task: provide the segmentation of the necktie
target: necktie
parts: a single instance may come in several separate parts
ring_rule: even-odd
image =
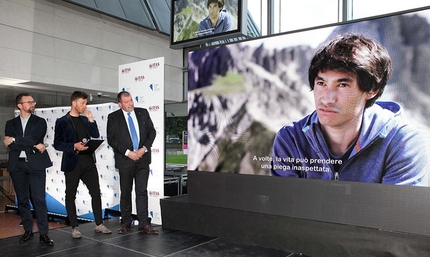
[[[136,131],[133,121],[132,116],[131,118],[130,113],[128,113],[128,119],[130,131],[132,139],[134,151],[135,149],[136,151],[139,147],[138,137]]]

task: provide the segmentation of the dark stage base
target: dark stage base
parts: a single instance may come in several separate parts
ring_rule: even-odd
[[[430,238],[426,236],[386,231],[375,229],[352,226],[274,215],[189,203],[187,195],[181,195],[160,200],[163,228],[172,229],[210,236],[242,243],[261,246],[283,250],[289,252],[302,253],[309,256],[316,257],[326,256],[330,257],[339,256],[343,257],[348,256],[430,256]]]

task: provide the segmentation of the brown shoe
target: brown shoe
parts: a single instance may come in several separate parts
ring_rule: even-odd
[[[130,224],[122,224],[120,228],[118,230],[118,234],[123,234],[130,230]]]
[[[139,231],[142,232],[149,234],[158,234],[158,230],[154,230],[150,225],[145,225],[147,226],[139,227]]]

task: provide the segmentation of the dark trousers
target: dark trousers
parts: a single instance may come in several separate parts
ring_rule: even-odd
[[[23,227],[25,231],[33,231],[33,218],[30,205],[30,193],[31,195],[31,201],[33,206],[40,235],[48,234],[48,218],[45,194],[46,180],[46,174],[45,170],[33,170],[29,167],[28,163],[23,160],[19,160],[14,170],[10,173],[14,186],[18,202],[18,210],[22,221]]]
[[[76,168],[71,172],[64,172],[65,176],[66,186],[65,195],[66,193],[65,201],[66,209],[69,221],[71,226],[74,227],[78,226],[78,223],[76,211],[76,206],[75,202],[78,185],[80,179],[85,184],[88,189],[91,196],[91,201],[93,213],[96,225],[100,225],[103,221],[102,220],[102,206],[101,201],[99,181],[99,177],[98,172],[93,159],[91,155],[83,155],[79,156],[79,160]]]
[[[135,165],[130,169],[119,169],[120,179],[120,208],[122,220],[121,219],[122,224],[130,224],[132,221],[131,213],[132,215],[132,203],[131,198],[132,192],[133,180],[135,183],[136,204],[137,214],[137,218],[139,222],[139,226],[149,225],[148,212],[148,196],[147,187],[149,175],[149,165]]]

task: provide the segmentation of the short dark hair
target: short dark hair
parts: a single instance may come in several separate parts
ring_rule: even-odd
[[[21,93],[17,95],[15,99],[15,101],[16,105],[20,104],[22,101],[22,97],[27,96],[31,96],[31,94],[29,93]]]
[[[224,4],[224,0],[208,0],[207,7],[208,8],[210,7],[208,6],[212,3],[217,3],[219,8],[223,8]]]
[[[70,98],[70,102],[72,105],[72,102],[77,100],[78,99],[87,99],[88,97],[88,96],[85,92],[81,91],[74,91],[71,96]]]
[[[127,96],[125,97],[130,96],[132,95],[127,91],[122,91],[118,93],[117,97],[117,101],[118,103],[122,101],[121,100],[122,96]]]
[[[315,79],[319,72],[324,71],[334,70],[347,73],[353,73],[357,75],[357,80],[359,88],[364,92],[371,92],[379,90],[375,97],[367,101],[365,107],[367,108],[373,105],[376,100],[381,96],[392,72],[392,63],[388,51],[382,45],[375,41],[367,38],[361,35],[348,34],[344,34],[336,37],[320,48],[316,53],[311,61],[308,72],[308,79],[312,91],[314,88]]]

